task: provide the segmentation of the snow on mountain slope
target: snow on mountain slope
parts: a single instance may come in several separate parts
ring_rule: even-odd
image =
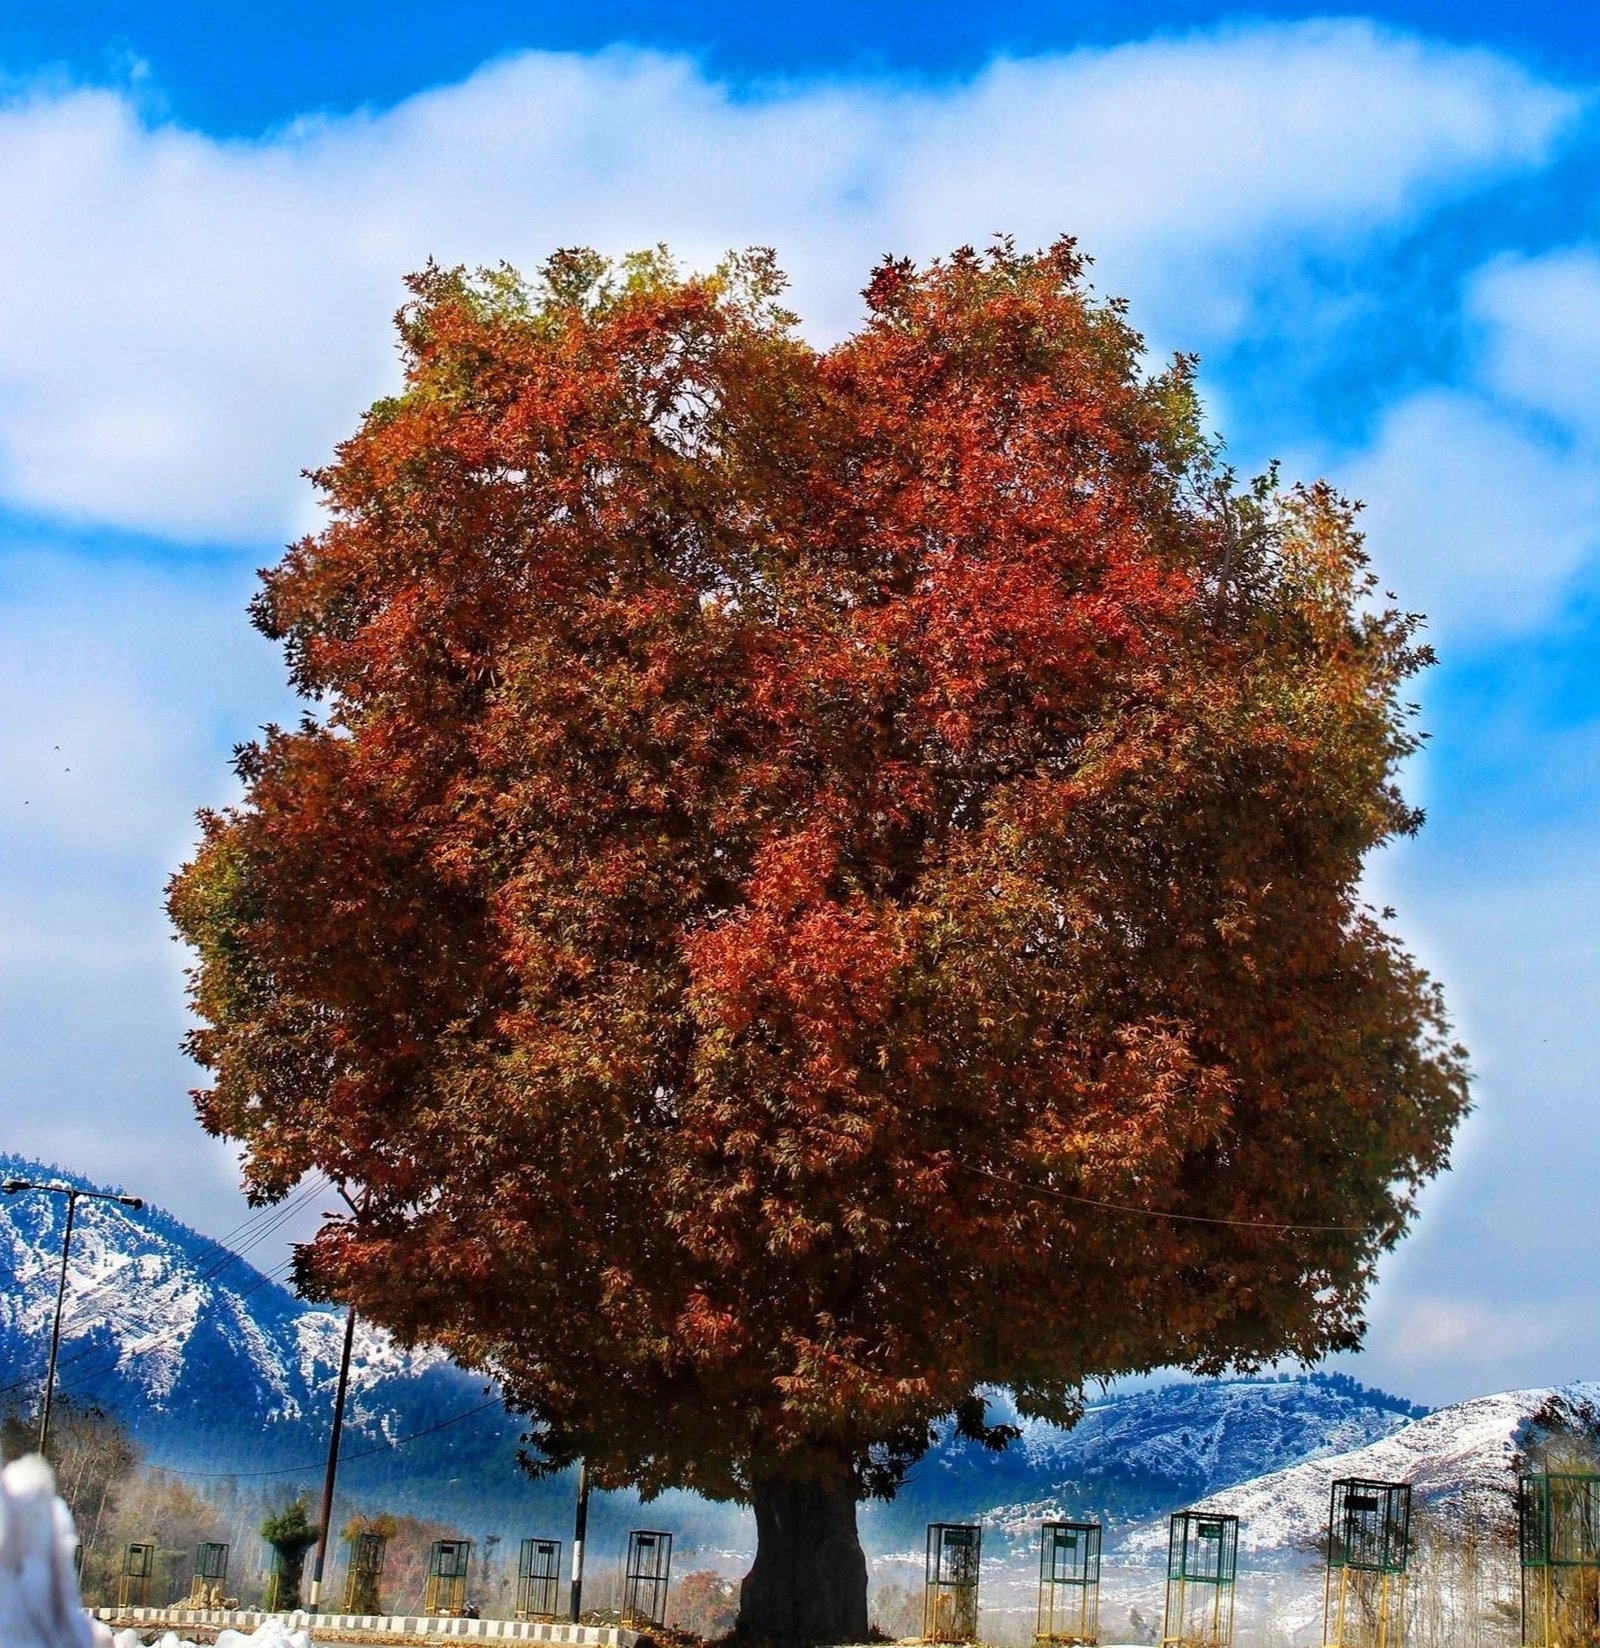
[[[58,1391],[118,1414],[153,1460],[180,1466],[255,1469],[317,1459],[325,1443],[344,1328],[342,1311],[307,1304],[241,1257],[150,1206],[137,1212],[103,1200],[78,1202],[67,1278]],[[26,1407],[35,1401],[46,1357],[66,1210],[64,1197],[25,1192],[0,1199],[0,1407]],[[452,1417],[483,1401],[483,1381],[454,1366],[438,1350],[405,1351],[380,1331],[358,1323],[346,1432],[353,1452]],[[452,1443],[483,1442],[508,1455],[518,1429],[494,1407],[479,1425],[449,1438]],[[73,1174],[0,1154],[0,1174],[94,1188]]]
[[[1325,1534],[1331,1483],[1340,1477],[1412,1483],[1415,1503],[1452,1515],[1473,1503],[1509,1509],[1514,1485],[1514,1458],[1536,1413],[1558,1396],[1573,1405],[1600,1403],[1600,1384],[1580,1382],[1560,1387],[1510,1391],[1445,1407],[1363,1447],[1310,1460],[1208,1496],[1196,1507],[1240,1516],[1240,1553],[1245,1556],[1316,1549]],[[1131,1532],[1125,1543],[1130,1554],[1165,1554],[1166,1527],[1156,1524]]]
[[[1095,1406],[1072,1432],[1037,1424],[1025,1425],[1021,1445],[1034,1467],[1064,1474],[1093,1470],[1096,1460],[1114,1455],[1126,1469],[1208,1491],[1239,1479],[1241,1469],[1254,1476],[1288,1461],[1363,1445],[1405,1424],[1413,1415],[1402,1402],[1381,1406],[1364,1393],[1312,1381],[1230,1380],[1184,1382],[1130,1395]]]
[[[1001,1535],[1030,1539],[1042,1517],[1065,1514],[1093,1516],[1115,1528],[1189,1504],[1201,1496],[1301,1461],[1371,1443],[1407,1425],[1422,1409],[1346,1378],[1316,1376],[1290,1379],[1191,1380],[1113,1394],[1093,1405],[1071,1432],[1039,1423],[1025,1423],[1020,1440],[1000,1458],[948,1445],[918,1469],[913,1498],[964,1514],[979,1513]]]

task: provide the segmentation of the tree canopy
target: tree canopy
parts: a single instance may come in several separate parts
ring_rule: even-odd
[[[360,1190],[359,1209],[301,1251],[301,1280],[501,1378],[544,1466],[584,1457],[598,1482],[748,1496],[761,1480],[831,1476],[886,1493],[943,1419],[998,1445],[982,1393],[1005,1386],[1023,1413],[1070,1421],[1088,1380],[1170,1364],[1208,1370],[1353,1346],[1376,1258],[1400,1237],[1467,1104],[1464,1067],[1435,987],[1361,898],[1365,856],[1419,826],[1396,781],[1419,738],[1404,686],[1427,659],[1414,618],[1376,601],[1352,507],[1325,486],[1238,485],[1201,429],[1191,359],[1150,372],[1140,338],[1067,243],[877,268],[860,330],[828,350],[802,340],[766,253],[689,278],[657,252],[613,266],[585,251],[557,254],[537,279],[429,268],[399,320],[407,377],[317,475],[329,520],[267,573],[253,612],[314,709],[238,752],[245,800],[214,815],[169,900],[193,950],[202,1122],[243,1145],[251,1192],[277,1198],[313,1167]]]

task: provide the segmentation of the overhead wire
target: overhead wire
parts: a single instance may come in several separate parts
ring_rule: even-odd
[[[195,1280],[203,1283],[214,1279],[284,1224],[291,1215],[332,1183],[320,1174],[318,1179],[286,1200],[254,1214],[226,1236],[210,1243],[202,1252],[203,1267]],[[419,1440],[459,1424],[503,1403],[498,1393],[469,1408],[404,1435],[364,1448],[342,1452],[343,1464],[399,1450]],[[75,1379],[60,1378],[59,1391],[71,1390],[108,1371],[127,1355],[145,1355],[189,1330],[190,1324],[179,1324],[153,1337],[121,1347],[112,1361],[99,1368],[81,1370]],[[298,1474],[323,1468],[321,1459],[258,1471],[201,1471],[151,1464],[144,1468],[165,1474],[187,1477],[256,1479]],[[236,1299],[244,1299],[262,1287],[286,1279],[294,1264],[291,1256],[233,1292]],[[126,1281],[119,1273],[88,1290],[72,1301],[79,1306]],[[102,1348],[90,1346],[76,1352],[58,1363],[58,1377]],[[22,1379],[0,1387],[0,1396],[34,1381]],[[250,1239],[235,1248],[228,1244],[245,1233]]]
[[[255,1245],[263,1228],[280,1222],[286,1206],[299,1206],[330,1182],[319,1171],[312,1182],[292,1193],[286,1202],[275,1203],[253,1211],[239,1224],[219,1238],[209,1239],[194,1260],[197,1265],[213,1267],[205,1273],[212,1274]],[[74,1302],[80,1302],[117,1285],[122,1278],[119,1273],[92,1287]],[[241,1239],[250,1236],[249,1242]]]
[[[287,1202],[262,1210],[237,1228],[249,1232],[251,1239],[236,1248],[226,1247],[222,1238],[200,1251],[213,1256],[196,1277],[197,1282],[203,1284],[213,1280],[278,1228],[326,1185],[322,1179],[294,1194]],[[128,1279],[123,1269],[70,1300],[77,1309],[101,1295],[123,1289]],[[82,1346],[59,1361],[58,1368],[62,1373],[105,1348],[91,1344]],[[1,1396],[32,1382],[31,1378],[22,1378],[0,1387]]]
[[[191,1330],[192,1323],[183,1322],[159,1331],[153,1336],[121,1346],[112,1351],[111,1359],[96,1367],[78,1369],[73,1377],[63,1377],[68,1368],[65,1362],[58,1365],[58,1393],[80,1389],[89,1382],[113,1371],[125,1358],[145,1355],[175,1341]],[[253,1281],[234,1292],[234,1298],[243,1299],[263,1287],[286,1280],[294,1262],[290,1257],[267,1272],[258,1273]],[[71,1360],[75,1364],[106,1350],[105,1346],[88,1346],[79,1351]]]
[[[207,1242],[193,1262],[201,1268],[196,1280],[207,1281],[226,1269],[242,1255],[250,1251],[329,1183],[320,1173],[316,1181],[292,1194],[288,1200],[256,1211],[227,1235]],[[125,1267],[79,1293],[69,1295],[70,1304],[78,1308],[125,1285],[127,1279]],[[241,1236],[248,1236],[249,1240],[239,1241]]]
[[[190,1329],[190,1324],[181,1323],[159,1332],[154,1336],[127,1345],[118,1353],[117,1360],[121,1361],[124,1356],[143,1355],[177,1339]],[[287,1278],[293,1267],[292,1257],[281,1261],[269,1271],[257,1273],[253,1281],[234,1291],[234,1299],[244,1299],[265,1286],[279,1283]],[[93,1372],[86,1372],[75,1383],[81,1384],[83,1380],[93,1376]]]
[[[194,1281],[199,1284],[210,1283],[278,1230],[319,1193],[331,1187],[331,1182],[319,1172],[311,1183],[294,1192],[286,1200],[255,1212],[226,1237],[209,1242],[196,1262],[202,1266]],[[128,1277],[121,1271],[78,1295],[69,1296],[74,1307],[80,1309],[97,1296],[125,1287]],[[104,1352],[104,1346],[85,1345],[60,1359],[57,1372],[64,1374],[87,1358]],[[289,1261],[234,1293],[236,1297],[247,1297],[267,1281],[281,1281],[287,1277]],[[34,1382],[31,1375],[0,1386],[0,1397]],[[119,1350],[112,1360],[94,1372],[103,1374],[115,1366],[125,1352]],[[180,1327],[164,1334],[148,1348],[154,1348],[184,1330]],[[236,1246],[228,1246],[235,1234],[248,1234],[249,1239]],[[90,1372],[70,1382],[74,1387],[95,1374]]]
[[[1326,1223],[1303,1223],[1231,1219],[1218,1216],[1191,1214],[1086,1196],[1035,1183],[1016,1179],[955,1158],[951,1164],[965,1172],[1031,1195],[1037,1195],[1113,1213],[1210,1226],[1284,1232],[1329,1233],[1353,1233],[1365,1231],[1368,1227],[1363,1225]]]
[[[1348,1224],[1234,1219],[1213,1215],[1192,1214],[1089,1196],[1023,1180],[957,1159],[952,1164],[964,1172],[1012,1190],[1114,1214],[1217,1227],[1303,1233],[1356,1233],[1367,1227]],[[262,1210],[208,1247],[216,1256],[196,1279],[209,1282],[271,1234],[331,1182],[319,1174],[318,1179],[283,1202]],[[456,1425],[502,1403],[498,1394],[469,1408],[403,1436],[341,1454],[345,1464],[391,1452]],[[325,1462],[320,1459],[255,1471],[200,1471],[151,1463],[144,1468],[164,1474],[201,1479],[264,1479],[319,1470]],[[240,1299],[289,1273],[293,1260],[286,1260],[235,1293]],[[150,1340],[123,1348],[115,1360],[127,1354],[147,1354],[185,1330],[182,1325]],[[62,1382],[62,1389],[71,1388],[116,1364],[85,1372],[77,1379]],[[115,1276],[91,1289],[77,1304],[118,1283]],[[62,1371],[94,1351],[88,1346],[61,1364]],[[0,1388],[0,1396],[32,1381],[20,1379]],[[229,1246],[239,1235],[251,1237],[240,1247]]]

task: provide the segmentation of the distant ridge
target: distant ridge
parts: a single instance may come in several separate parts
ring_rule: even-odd
[[[1118,1394],[1092,1407],[1073,1431],[1029,1423],[1015,1449],[989,1463],[969,1459],[965,1469],[981,1473],[982,1487],[993,1496],[970,1507],[1003,1536],[1028,1537],[1043,1518],[1064,1515],[1104,1519],[1113,1530],[1192,1504],[1203,1496],[1293,1463],[1371,1443],[1405,1427],[1426,1410],[1339,1374],[1300,1377],[1185,1381]],[[943,1495],[947,1499],[964,1469],[954,1461],[944,1469]]]
[[[1574,1411],[1600,1404],[1600,1383],[1576,1382],[1564,1386],[1531,1388],[1476,1398],[1439,1409],[1365,1446],[1312,1459],[1207,1496],[1197,1507],[1239,1515],[1241,1553],[1260,1556],[1314,1550],[1324,1538],[1331,1482],[1344,1476],[1412,1484],[1415,1505],[1457,1522],[1471,1510],[1511,1520],[1517,1454],[1524,1448],[1537,1417],[1557,1401]],[[1165,1530],[1154,1526],[1128,1536],[1129,1551],[1165,1552]]]

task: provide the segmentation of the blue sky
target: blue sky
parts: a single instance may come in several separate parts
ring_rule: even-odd
[[[6,67],[27,74],[56,70],[98,79],[141,61],[152,66],[167,109],[206,130],[247,136],[312,110],[391,104],[424,87],[459,79],[494,56],[534,49],[592,53],[618,41],[692,55],[715,74],[765,78],[840,73],[937,78],[968,76],[998,55],[1033,55],[1211,26],[1223,15],[1243,21],[1294,21],[1331,15],[1315,3],[1254,5],[1225,11],[1199,0],[1008,0],[982,5],[930,5],[924,0],[835,0],[759,5],[554,0],[539,4],[462,4],[449,9],[383,0],[284,0],[207,8],[186,0],[76,0],[9,0],[4,9]],[[1382,9],[1384,21],[1444,41],[1503,50],[1547,71],[1571,74],[1600,70],[1600,40],[1582,5],[1539,0],[1513,6],[1502,0],[1416,0]]]
[[[1594,845],[1600,813],[1600,27],[1577,6],[1417,4],[1337,17],[1290,5],[1229,14],[1200,4],[809,7],[486,6],[352,5],[29,4],[0,7],[0,1030],[0,1144],[127,1183],[212,1233],[238,1221],[232,1158],[194,1129],[181,1057],[183,957],[166,933],[159,890],[190,845],[194,808],[228,799],[227,751],[262,721],[292,713],[277,659],[242,616],[255,571],[317,517],[300,469],[320,461],[396,374],[389,325],[405,272],[426,260],[534,264],[553,247],[586,241],[613,252],[665,240],[691,264],[751,242],[776,246],[809,335],[827,342],[853,325],[866,272],[885,251],[925,257],[1003,229],[1032,244],[1075,232],[1159,351],[1199,349],[1209,411],[1243,469],[1281,456],[1289,474],[1325,473],[1366,500],[1370,550],[1388,588],[1426,614],[1442,661],[1421,689],[1431,743],[1409,776],[1430,817],[1423,836],[1373,867],[1373,888],[1447,988],[1478,1073],[1476,1113],[1415,1234],[1385,1270],[1356,1374],[1425,1402],[1600,1373],[1600,1141],[1593,1120],[1600,912]]]

